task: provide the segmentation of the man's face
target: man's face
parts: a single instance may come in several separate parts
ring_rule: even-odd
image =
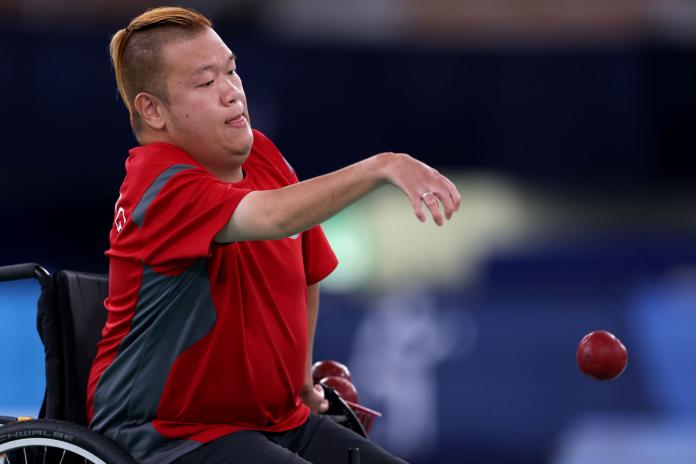
[[[189,40],[172,42],[163,46],[163,60],[167,77],[168,103],[165,107],[165,128],[172,142],[189,153],[204,165],[218,174],[223,174],[227,177],[231,169],[238,169],[249,154],[253,139],[250,125],[246,99],[240,78],[236,71],[235,56],[212,29],[207,29]]]

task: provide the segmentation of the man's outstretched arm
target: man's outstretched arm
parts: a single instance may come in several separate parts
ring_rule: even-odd
[[[436,224],[441,225],[459,208],[461,197],[454,184],[431,167],[405,154],[381,153],[331,173],[278,189],[251,192],[242,199],[228,222],[215,237],[216,242],[225,243],[248,240],[280,239],[299,233],[323,222],[371,191],[387,183],[395,185],[406,194],[418,219],[424,222],[427,218],[421,203],[426,205]],[[444,216],[440,208],[441,204],[444,210]]]

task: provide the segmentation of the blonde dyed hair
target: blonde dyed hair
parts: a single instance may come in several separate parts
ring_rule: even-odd
[[[166,72],[162,57],[162,47],[172,41],[189,39],[208,28],[212,28],[212,23],[209,18],[194,10],[180,7],[160,7],[148,10],[130,21],[128,26],[116,32],[110,42],[110,54],[119,93],[129,112],[131,125],[136,135],[141,127],[140,117],[134,107],[135,97],[142,92],[147,92],[167,102]]]

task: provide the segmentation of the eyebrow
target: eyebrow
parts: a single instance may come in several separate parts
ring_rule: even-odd
[[[191,73],[191,76],[194,76],[215,68],[217,66],[213,64],[209,64],[200,67],[195,70]],[[232,51],[231,53],[228,62],[230,61],[234,61],[238,58],[236,56]]]

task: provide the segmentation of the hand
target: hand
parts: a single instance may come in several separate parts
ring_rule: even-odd
[[[324,389],[319,383],[314,385],[305,385],[301,392],[301,398],[304,403],[309,406],[312,411],[318,413],[324,413],[328,410],[329,406],[328,400],[324,397]]]
[[[455,185],[448,179],[436,170],[406,154],[400,153],[385,153],[378,155],[385,158],[385,174],[388,181],[401,189],[409,198],[417,218],[422,222],[426,222],[426,214],[421,207],[423,202],[431,214],[436,224],[440,227],[444,222],[445,217],[448,221],[454,212],[458,210],[461,202],[461,197]],[[440,206],[441,204],[444,210],[444,219]]]

